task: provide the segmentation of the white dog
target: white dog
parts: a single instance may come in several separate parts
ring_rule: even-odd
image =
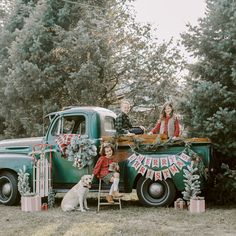
[[[76,210],[79,203],[80,207],[80,211],[83,212],[84,212],[89,209],[87,206],[87,195],[89,191],[89,188],[91,188],[91,184],[93,176],[89,175],[84,175],[78,183],[71,189],[66,193],[61,203],[61,207],[63,211],[69,211]]]

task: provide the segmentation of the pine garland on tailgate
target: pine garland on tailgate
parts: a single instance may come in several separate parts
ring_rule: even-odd
[[[22,169],[19,169],[18,176],[18,191],[20,192],[21,196],[28,195],[30,194],[29,177],[29,173],[26,172],[26,166],[24,165]]]

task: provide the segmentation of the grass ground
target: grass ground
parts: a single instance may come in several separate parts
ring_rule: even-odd
[[[36,236],[40,235],[47,236],[56,235],[54,236],[62,235],[67,236],[78,235],[87,236],[92,235],[96,236],[103,235],[151,235],[182,235],[214,235],[218,236],[236,235],[236,207],[221,207],[207,206],[205,213],[199,214],[191,214],[186,210],[176,210],[172,207],[166,208],[157,208],[141,206],[135,198],[126,196],[122,202],[122,211],[118,210],[118,206],[102,206],[100,213],[96,212],[97,203],[96,199],[91,198],[87,201],[91,211],[84,213],[78,211],[74,212],[62,212],[60,205],[61,198],[56,198],[56,207],[47,211],[35,212],[30,213],[21,211],[20,206],[16,206],[12,207],[0,205],[1,218],[0,219],[0,236],[22,235],[26,236],[31,235]]]

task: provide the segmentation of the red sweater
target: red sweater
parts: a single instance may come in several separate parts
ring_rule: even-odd
[[[105,156],[101,156],[98,160],[93,170],[93,174],[98,178],[102,178],[106,176],[106,175],[110,173],[109,172],[108,167],[109,169],[109,164],[113,163],[114,161],[113,159],[109,159]]]
[[[180,132],[180,128],[178,119],[176,117],[174,124],[174,136],[177,137],[179,136]],[[153,134],[159,133],[160,131],[161,122],[162,121],[158,120],[155,126],[151,131]],[[164,120],[164,135],[165,133],[168,137],[168,124],[170,117],[165,117]]]

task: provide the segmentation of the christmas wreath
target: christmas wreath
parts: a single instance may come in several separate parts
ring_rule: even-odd
[[[89,139],[88,136],[84,135],[82,136],[75,136],[71,139],[70,143],[67,147],[66,151],[66,155],[68,159],[68,161],[74,161],[73,166],[78,168],[81,169],[92,164],[92,157],[96,156],[97,154],[97,148],[93,140]]]

